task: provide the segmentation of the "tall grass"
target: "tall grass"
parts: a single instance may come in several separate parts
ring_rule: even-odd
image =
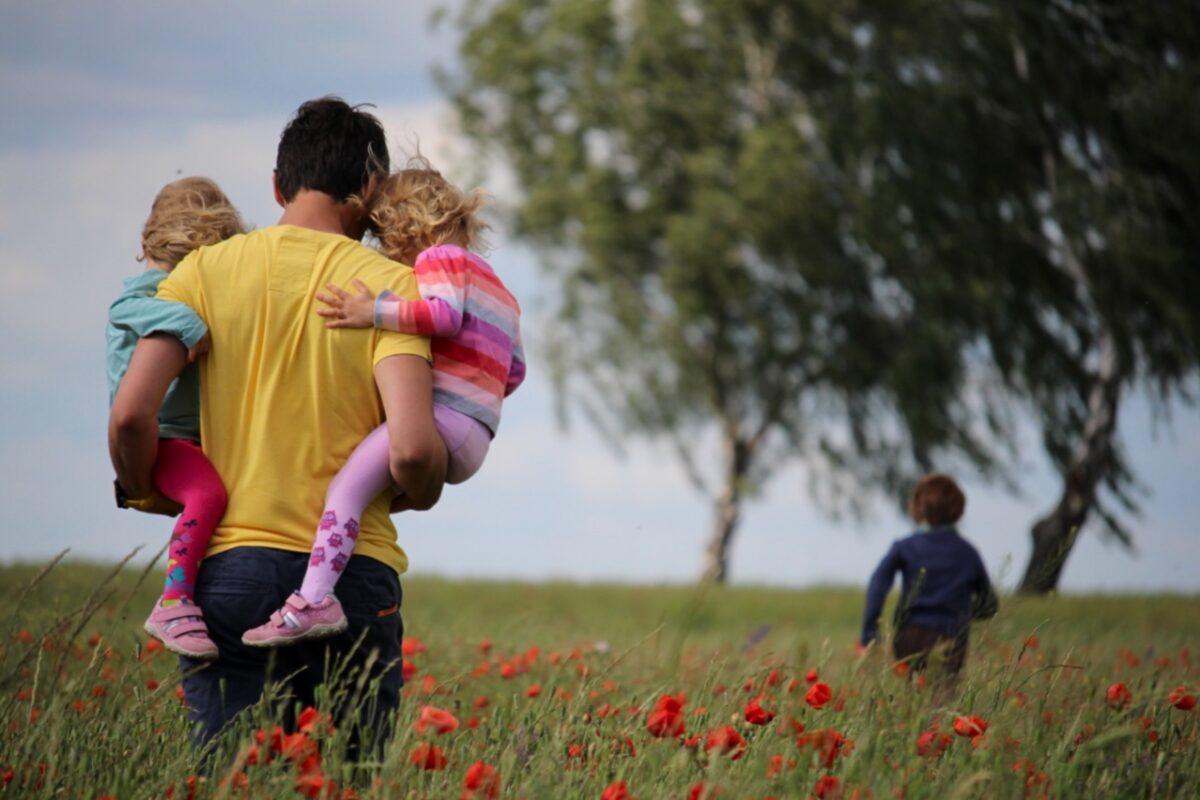
[[[620,781],[635,798],[685,798],[700,783],[704,798],[810,797],[827,775],[844,798],[1196,797],[1200,784],[1199,711],[1180,711],[1166,701],[1172,688],[1199,689],[1200,599],[1168,596],[1008,599],[996,620],[976,627],[964,681],[948,698],[897,672],[880,651],[858,654],[853,646],[862,607],[859,592],[835,588],[795,591],[458,582],[416,577],[405,580],[404,614],[411,674],[393,734],[379,758],[353,764],[344,757],[347,731],[317,722],[298,735],[276,729],[273,713],[287,698],[269,697],[203,753],[191,747],[175,661],[148,646],[139,626],[159,587],[155,569],[58,563],[0,568],[0,632],[0,768],[5,796],[89,798],[194,797],[486,797],[487,781],[464,788],[470,766],[480,760],[500,774],[502,797],[595,798]],[[647,712],[666,693],[685,693],[683,737],[655,738],[646,726]],[[460,723],[451,733],[417,732],[413,723],[426,705],[446,710]],[[709,733],[728,724],[746,741],[744,755],[706,748]],[[809,669],[833,689],[833,701],[818,710],[805,703]],[[974,741],[952,733],[954,717],[970,714],[987,720],[988,732]],[[952,738],[941,757],[918,755],[917,737],[932,728]],[[412,765],[413,752],[423,745],[443,751],[445,768],[429,770]],[[776,717],[763,726],[748,723],[744,707],[755,698]],[[1119,680],[1133,693],[1129,705],[1110,707],[1105,690]],[[333,684],[317,707],[333,708],[344,684]],[[832,754],[832,729],[849,741]]]

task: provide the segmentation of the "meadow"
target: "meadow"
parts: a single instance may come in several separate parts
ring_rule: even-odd
[[[975,627],[966,674],[955,696],[940,697],[932,682],[906,674],[875,648],[861,653],[854,647],[862,605],[859,591],[840,587],[803,590],[461,582],[417,576],[404,580],[406,698],[382,761],[356,767],[342,757],[343,732],[329,726],[320,708],[302,715],[299,730],[281,730],[260,710],[229,731],[204,767],[190,744],[175,659],[148,643],[140,627],[156,593],[159,571],[69,563],[0,567],[0,766],[3,797],[106,798],[590,798],[1011,798],[1034,797],[1149,798],[1197,797],[1200,784],[1200,710],[1187,700],[1200,690],[1200,598],[1179,596],[1004,598],[998,618]]]

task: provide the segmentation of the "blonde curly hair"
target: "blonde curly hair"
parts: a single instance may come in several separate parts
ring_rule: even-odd
[[[192,176],[174,181],[163,187],[156,197],[142,232],[142,255],[137,259],[156,262],[172,269],[190,252],[202,246],[214,244],[246,230],[239,213],[215,182],[206,177]]]
[[[440,244],[450,243],[478,251],[484,244],[481,234],[490,227],[479,217],[486,200],[485,195],[479,190],[464,192],[445,179],[425,158],[418,156],[409,160],[406,166],[387,177],[371,196],[369,216],[369,228],[378,240],[381,252],[393,260],[410,263],[421,251]]]

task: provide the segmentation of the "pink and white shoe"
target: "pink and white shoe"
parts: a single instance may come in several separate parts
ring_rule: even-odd
[[[243,633],[242,642],[248,646],[269,648],[286,645],[301,641],[319,639],[335,635],[345,630],[348,623],[340,603],[332,593],[326,595],[320,603],[311,603],[295,591],[280,609],[272,614],[268,622]]]
[[[163,607],[161,597],[144,624],[145,631],[151,636],[159,640],[167,650],[177,654],[200,660],[212,660],[218,657],[218,648],[210,637],[199,606],[185,600],[168,607]]]

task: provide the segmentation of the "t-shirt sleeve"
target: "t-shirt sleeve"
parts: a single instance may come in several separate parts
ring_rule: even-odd
[[[159,283],[156,297],[160,299],[182,303],[190,307],[203,320],[203,311],[201,307],[198,268],[199,257],[197,251],[193,251],[181,261],[169,275]]]
[[[412,355],[431,360],[430,340],[428,337],[385,330],[377,330],[372,363],[377,364],[385,358],[397,355]],[[396,274],[389,282],[387,288],[400,299],[409,300],[419,300],[420,296],[415,276],[411,270],[394,270]]]

